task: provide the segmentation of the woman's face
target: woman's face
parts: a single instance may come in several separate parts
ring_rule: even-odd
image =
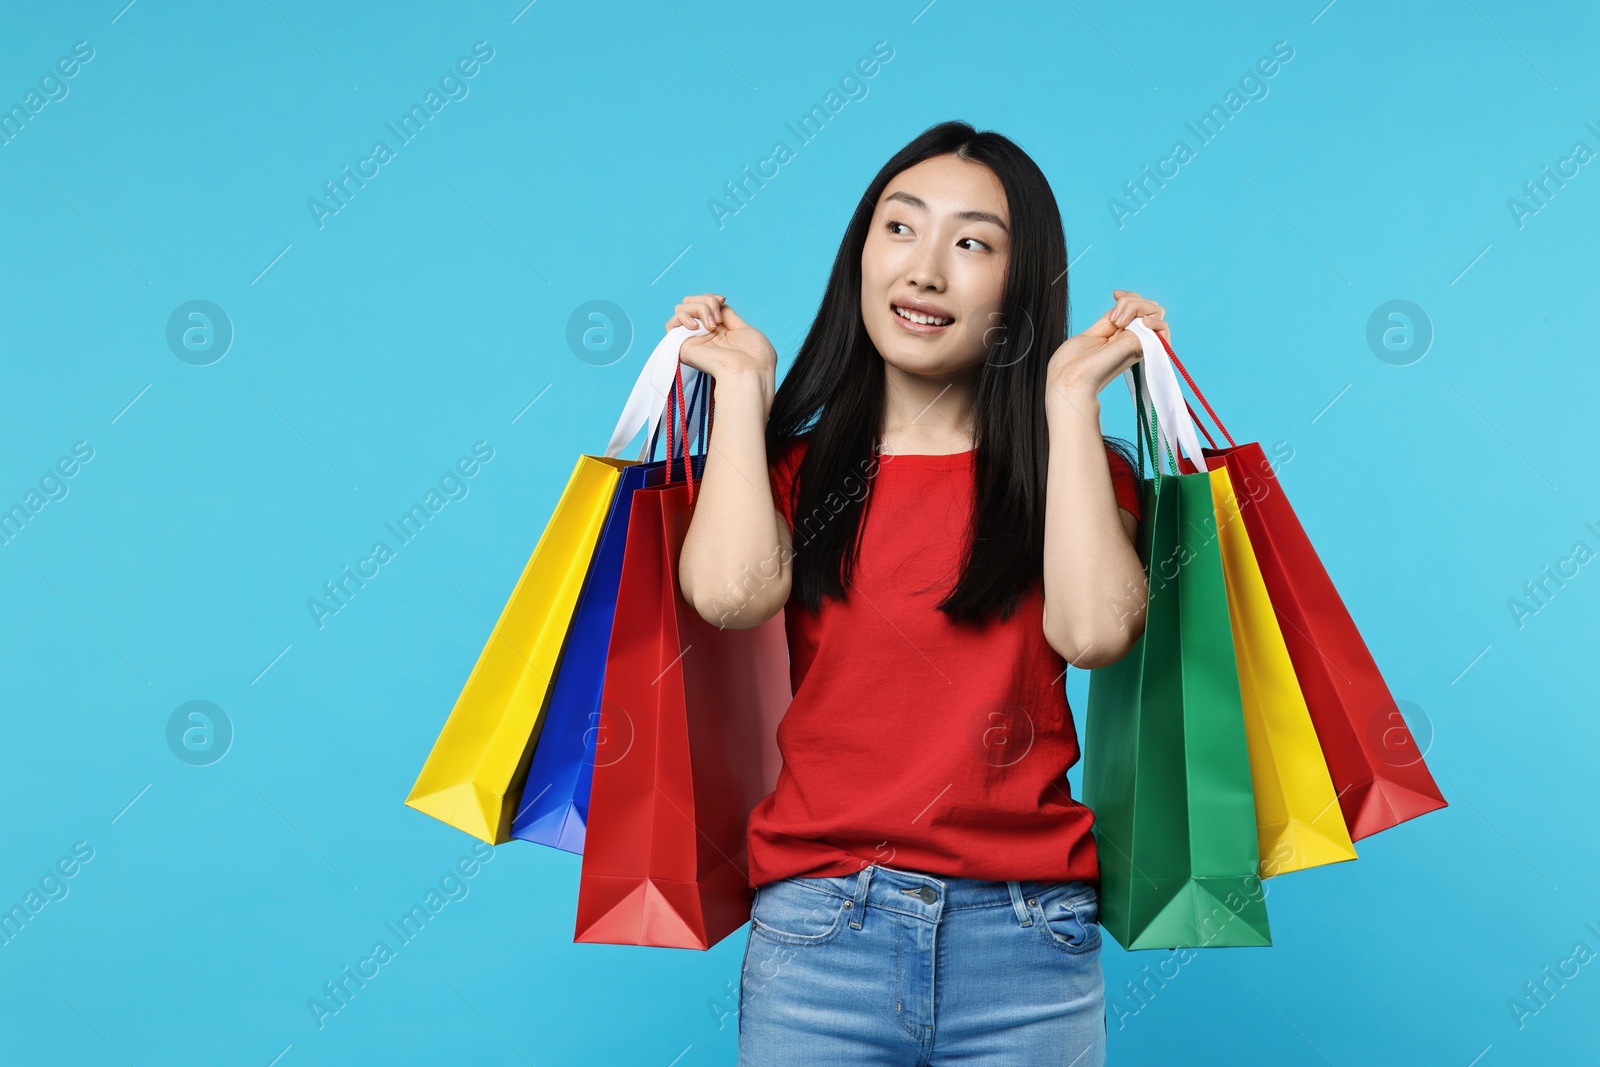
[[[981,363],[987,350],[985,334],[998,323],[1009,255],[1009,218],[1005,193],[998,179],[985,165],[942,154],[903,170],[888,183],[877,205],[862,254],[861,303],[865,329],[883,359],[904,373],[941,377]]]

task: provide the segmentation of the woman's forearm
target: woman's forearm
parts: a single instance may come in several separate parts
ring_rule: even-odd
[[[1098,398],[1093,392],[1054,390],[1047,404],[1049,449],[1043,571],[1045,636],[1052,647],[1074,666],[1091,669],[1118,661],[1143,633],[1148,583],[1141,561],[1127,537],[1115,495],[1100,426]]]
[[[758,374],[750,373],[718,380],[715,385],[716,415],[692,518],[680,556],[679,581],[685,597],[706,620],[734,630],[752,627],[775,615],[788,599],[787,567],[781,566],[781,516],[774,505],[766,455],[765,431],[772,400],[771,391]]]

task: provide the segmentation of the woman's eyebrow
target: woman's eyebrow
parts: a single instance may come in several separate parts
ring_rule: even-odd
[[[1009,234],[1009,229],[1001,218],[990,212],[975,210],[968,210],[954,213],[956,217],[965,220],[992,223]],[[928,211],[928,206],[925,201],[909,192],[898,191],[885,196],[885,202],[897,200],[919,210]]]

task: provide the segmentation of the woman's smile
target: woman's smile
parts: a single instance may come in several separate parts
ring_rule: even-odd
[[[955,322],[955,318],[945,313],[937,307],[914,300],[896,300],[890,304],[895,320],[908,332],[921,335],[938,334],[946,330]]]

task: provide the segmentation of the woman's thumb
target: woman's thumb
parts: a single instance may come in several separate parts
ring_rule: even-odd
[[[747,325],[731,306],[725,303],[721,307],[721,313],[723,324],[730,328],[742,328]]]

